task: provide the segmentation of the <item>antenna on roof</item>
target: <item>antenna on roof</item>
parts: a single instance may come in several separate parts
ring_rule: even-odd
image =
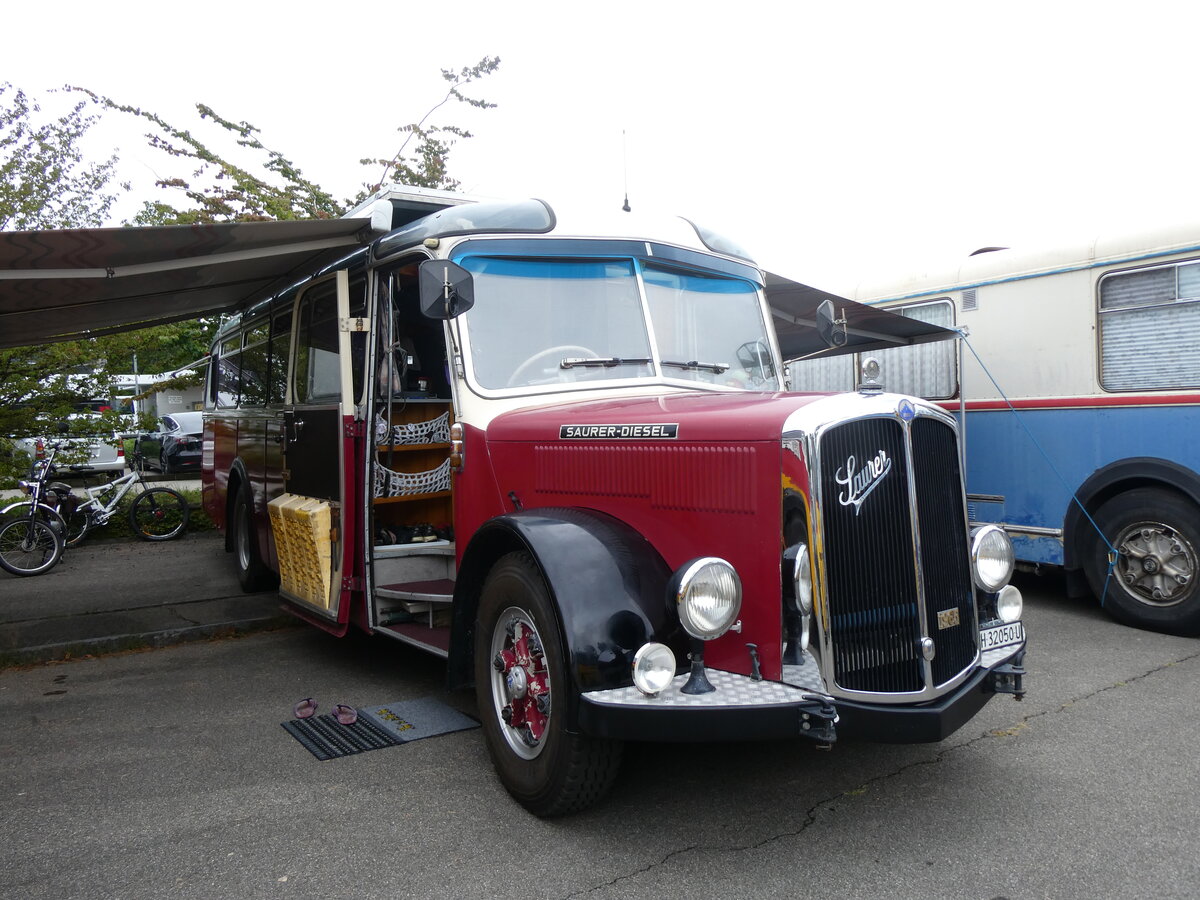
[[[624,185],[625,189],[624,196],[624,203],[622,207],[623,211],[627,212],[631,211],[628,195],[628,166],[626,144],[626,133],[623,128],[622,135],[623,158],[624,178]]]

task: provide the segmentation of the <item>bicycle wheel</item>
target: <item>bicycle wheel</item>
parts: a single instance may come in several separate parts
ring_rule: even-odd
[[[67,527],[64,518],[58,510],[46,503],[38,503],[37,518],[45,523],[65,538]],[[7,506],[0,512],[6,517],[19,517],[28,518],[31,501],[24,501]]]
[[[183,533],[189,520],[190,510],[187,500],[174,489],[158,487],[145,491],[134,500],[130,508],[130,523],[134,533],[143,539],[151,541],[160,541],[174,538]]]
[[[15,575],[26,576],[42,574],[54,566],[59,560],[63,552],[63,540],[59,532],[44,520],[25,517],[12,520],[0,527],[0,567]]]
[[[65,547],[76,547],[89,532],[93,524],[91,515],[89,510],[75,510],[66,521]]]

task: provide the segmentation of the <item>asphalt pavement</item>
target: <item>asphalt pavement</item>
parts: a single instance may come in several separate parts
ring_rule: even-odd
[[[245,595],[238,582],[232,559],[225,551],[223,536],[215,532],[191,532],[174,541],[146,542],[132,538],[106,539],[101,528],[77,547],[68,549],[54,569],[40,576],[19,577],[0,570],[0,666],[79,657],[130,648],[161,646],[222,635],[281,627],[298,621],[283,611],[275,591]]]
[[[1022,703],[998,696],[960,730],[939,744],[890,746],[846,739],[824,753],[805,742],[629,745],[616,786],[596,807],[563,819],[535,820],[509,798],[492,772],[480,728],[320,762],[281,726],[299,698],[361,706],[431,697],[478,717],[472,693],[445,691],[445,663],[385,638],[335,638],[311,627],[0,671],[0,900],[78,897],[172,900],[445,897],[527,898],[784,897],[1058,900],[1195,898],[1200,878],[1194,799],[1200,791],[1199,642],[1117,626],[1091,603],[1066,599],[1052,580],[1026,578],[1029,693]],[[230,569],[218,542],[207,540],[216,574]]]

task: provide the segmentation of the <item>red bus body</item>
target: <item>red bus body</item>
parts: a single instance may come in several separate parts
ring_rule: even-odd
[[[1006,539],[969,534],[955,422],[935,405],[868,387],[851,395],[789,394],[759,270],[681,219],[660,239],[568,225],[545,206],[516,207],[452,207],[409,222],[347,259],[255,304],[217,336],[209,378],[203,473],[205,509],[226,535],[247,589],[282,580],[281,593],[294,613],[336,635],[353,626],[446,656],[450,686],[475,686],[490,751],[502,781],[518,801],[542,816],[575,810],[595,801],[612,779],[621,741],[805,738],[825,746],[848,734],[893,741],[939,741],[999,692],[1022,694],[1024,638],[1015,588],[981,582],[978,557],[1002,557]]]

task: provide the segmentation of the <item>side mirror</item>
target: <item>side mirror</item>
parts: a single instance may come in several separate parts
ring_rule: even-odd
[[[845,346],[848,340],[845,320],[837,320],[835,310],[831,300],[825,299],[818,307],[816,315],[818,332],[821,339],[828,347],[837,348]]]
[[[763,341],[747,342],[739,347],[736,354],[740,366],[750,374],[751,378],[755,384],[760,384],[766,379],[774,376],[774,367],[769,348]]]
[[[472,308],[474,303],[473,292],[473,277],[465,268],[447,260],[426,260],[419,265],[419,287],[421,311],[428,318],[442,320],[453,319]]]

